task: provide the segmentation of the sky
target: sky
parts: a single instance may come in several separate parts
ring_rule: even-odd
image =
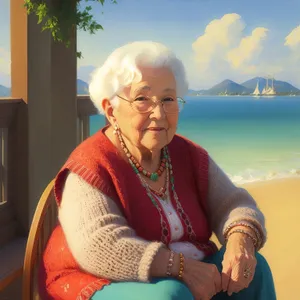
[[[129,42],[144,40],[150,40],[162,43],[171,48],[182,61],[186,68],[191,89],[209,88],[225,79],[230,79],[240,83],[256,76],[273,76],[277,79],[288,81],[300,89],[300,0],[281,1],[275,0],[150,0],[118,0],[118,4],[112,4],[107,0],[103,8],[100,4],[91,2],[95,19],[105,28],[94,35],[78,31],[78,50],[82,52],[83,58],[78,60],[78,78],[88,82],[91,70],[102,65],[109,54],[115,49]],[[10,86],[9,0],[0,0],[0,84]]]

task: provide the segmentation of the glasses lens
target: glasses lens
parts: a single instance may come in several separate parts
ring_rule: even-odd
[[[172,101],[168,101],[164,102],[164,106],[165,112],[172,113],[180,112],[183,108],[183,100],[180,98],[175,99],[177,100]]]
[[[153,109],[154,105],[151,99],[149,98],[144,98],[141,100],[136,100],[132,102],[132,106],[136,111],[141,112],[149,112]]]
[[[144,98],[140,100],[136,100],[131,103],[134,110],[141,113],[146,113],[152,111],[154,107],[155,107],[160,104],[158,102],[154,102],[151,98]],[[179,112],[183,109],[184,103],[184,101],[180,98],[176,98],[175,100],[171,101],[164,101],[163,104],[163,108],[166,113],[175,113]]]

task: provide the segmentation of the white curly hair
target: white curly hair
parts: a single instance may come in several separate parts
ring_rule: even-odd
[[[184,66],[181,60],[177,58],[175,54],[163,44],[150,41],[139,41],[127,44],[113,51],[102,66],[98,68],[93,72],[89,88],[90,97],[100,114],[104,114],[102,107],[102,101],[107,98],[115,108],[118,104],[119,98],[115,95],[120,92],[123,88],[141,80],[142,75],[138,67],[151,67],[156,68],[165,67],[171,69],[176,81],[177,96],[182,97],[188,92],[188,83]]]

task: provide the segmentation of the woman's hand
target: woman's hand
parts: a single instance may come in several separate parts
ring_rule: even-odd
[[[236,293],[242,290],[242,289],[247,288],[253,279],[257,262],[255,256],[255,248],[252,240],[246,235],[242,233],[234,233],[229,237],[224,255],[223,261],[222,263],[223,267],[222,274],[222,287],[223,291],[227,291],[228,295],[231,296],[233,292]]]
[[[189,288],[191,292],[195,298],[195,300],[208,300],[212,298],[216,294],[221,291],[222,287],[221,282],[221,275],[217,269],[216,265],[202,262],[187,258],[185,258],[184,265],[183,280]]]

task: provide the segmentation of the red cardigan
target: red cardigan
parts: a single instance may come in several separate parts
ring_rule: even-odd
[[[116,201],[131,227],[135,230],[137,235],[149,241],[161,241],[160,215],[150,200],[130,164],[121,157],[117,149],[105,135],[104,128],[80,144],[72,153],[56,177],[55,186],[55,195],[58,206],[60,205],[64,183],[69,171],[76,173],[89,183]],[[212,233],[209,224],[207,214],[208,166],[208,154],[204,149],[183,137],[176,135],[168,147],[172,161],[175,187],[180,202],[193,227],[196,236],[194,240],[189,239],[187,227],[185,227],[185,221],[181,219],[184,229],[184,235],[180,241],[190,241],[208,255],[213,253],[218,249],[209,239]],[[110,283],[108,279],[99,278],[83,271],[73,257],[67,244],[62,228],[59,224],[54,230],[49,240],[44,253],[40,271],[40,287],[47,299],[80,300],[89,299],[94,293],[105,285]],[[170,242],[170,234],[167,241]],[[142,198],[146,199],[140,202]]]

